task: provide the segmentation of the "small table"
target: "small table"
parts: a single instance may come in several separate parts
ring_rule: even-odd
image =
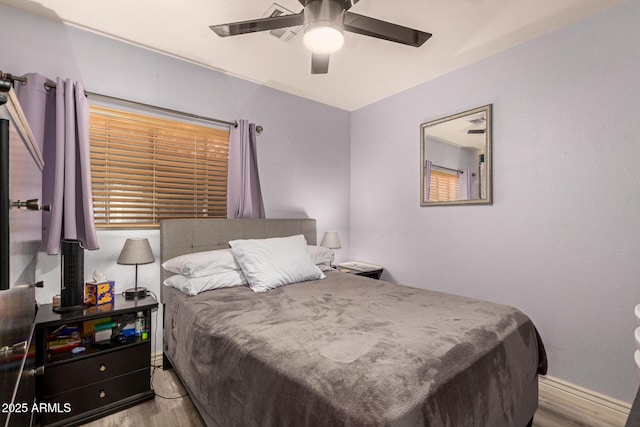
[[[44,304],[39,307],[36,317],[35,334],[36,372],[42,372],[36,378],[36,394],[38,402],[56,406],[60,410],[39,412],[41,425],[61,426],[82,424],[155,397],[150,383],[151,363],[152,311],[157,309],[158,303],[152,296],[130,301],[117,294],[113,303],[88,307],[74,312],[62,313],[53,312],[51,304]],[[132,336],[124,337],[124,327],[140,320],[141,330]],[[65,329],[72,331],[70,341],[64,345],[68,337],[62,339]],[[98,335],[105,336],[106,340],[95,342]],[[78,334],[83,342],[78,345]]]
[[[336,269],[341,272],[351,274],[367,277],[375,279],[380,279],[383,270],[383,266],[359,262],[351,261],[337,264]]]

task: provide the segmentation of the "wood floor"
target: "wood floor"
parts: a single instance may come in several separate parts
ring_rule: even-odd
[[[189,397],[172,370],[164,371],[158,367],[153,374],[152,381],[153,388],[156,392],[156,398],[126,410],[105,417],[85,425],[91,427],[136,427],[140,426],[159,427],[168,427],[183,426],[204,427],[205,425]],[[612,417],[605,414],[595,412],[563,400],[541,388],[539,398],[539,407],[534,418],[533,427],[624,427],[624,420],[620,417]]]
[[[544,388],[540,388],[538,409],[534,417],[533,427],[625,427],[626,416],[619,414],[614,415],[602,412],[594,412],[591,408],[584,407],[549,394]]]

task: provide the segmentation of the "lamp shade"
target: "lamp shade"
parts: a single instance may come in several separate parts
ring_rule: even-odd
[[[153,263],[155,259],[151,249],[150,244],[147,238],[128,238],[126,241],[117,261],[117,264],[130,265],[136,265]]]
[[[324,233],[320,246],[326,247],[332,249],[337,249],[341,248],[341,243],[339,237],[338,232],[334,231],[330,231]]]

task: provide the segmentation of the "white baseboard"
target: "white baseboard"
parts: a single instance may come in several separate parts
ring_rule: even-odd
[[[162,366],[163,360],[162,358],[163,354],[162,352],[156,352],[151,355],[151,360],[152,366]]]
[[[603,414],[614,419],[619,419],[623,425],[629,414],[631,406],[629,404],[599,393],[553,377],[539,375],[539,384],[540,392],[559,400],[563,400],[573,406],[584,410],[585,412]]]

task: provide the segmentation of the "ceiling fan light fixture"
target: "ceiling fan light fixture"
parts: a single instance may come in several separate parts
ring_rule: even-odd
[[[341,29],[336,26],[326,22],[320,22],[318,23],[310,24],[305,28],[305,32],[303,42],[307,49],[314,53],[326,55],[334,53],[341,49],[344,43],[344,37]]]
[[[360,0],[298,0],[304,7],[303,12],[286,14],[281,7],[274,4],[275,9],[266,16],[262,18],[209,26],[218,36],[223,37],[267,31],[273,34],[289,31],[294,27],[304,26],[304,33],[303,42],[306,48],[312,52],[311,59],[311,74],[327,74],[331,55],[341,49],[344,43],[344,31],[415,47],[419,47],[431,37],[430,33],[354,13],[348,11]]]

